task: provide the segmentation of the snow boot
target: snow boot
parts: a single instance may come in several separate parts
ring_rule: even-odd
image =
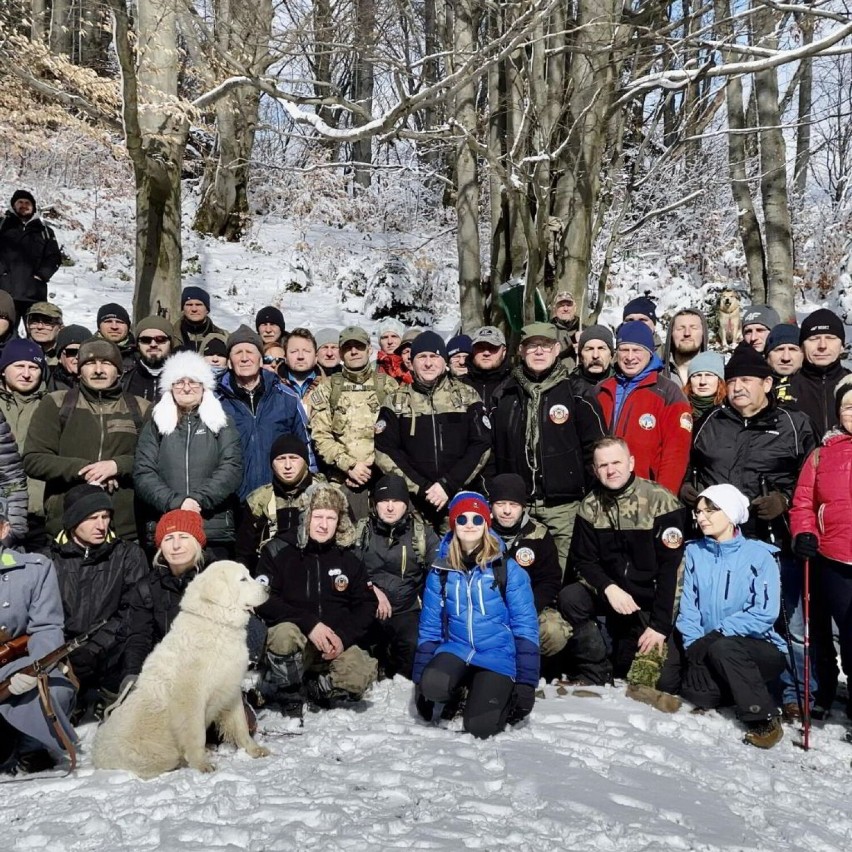
[[[780,718],[776,716],[766,720],[748,723],[748,729],[743,738],[744,743],[763,749],[769,749],[776,745],[783,737],[783,728],[780,721]]]
[[[682,700],[678,697],[649,686],[640,684],[629,684],[626,688],[625,695],[630,698],[639,702],[647,704],[664,713],[675,713],[682,707]]]

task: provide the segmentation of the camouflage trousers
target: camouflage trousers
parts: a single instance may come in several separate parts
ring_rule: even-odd
[[[565,647],[573,632],[570,625],[555,608],[547,607],[540,612],[538,617],[540,644],[540,652],[542,656],[550,657],[560,653]]]
[[[328,673],[333,687],[344,691],[354,696],[361,696],[377,678],[377,661],[365,651],[354,645],[346,649],[333,661],[324,660],[321,653],[293,623],[285,622],[270,627],[267,637],[267,653],[274,656],[278,669],[286,668],[292,679],[298,681],[307,672],[319,674]]]
[[[555,542],[562,571],[564,577],[572,538],[575,520],[579,505],[579,501],[567,502],[556,505],[547,505],[543,500],[534,500],[529,503],[528,508],[529,514],[547,527]]]

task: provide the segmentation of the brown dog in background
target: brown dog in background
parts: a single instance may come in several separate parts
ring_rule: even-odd
[[[717,309],[717,316],[720,344],[723,349],[733,349],[742,338],[741,308],[740,297],[731,289],[725,289],[720,294]]]

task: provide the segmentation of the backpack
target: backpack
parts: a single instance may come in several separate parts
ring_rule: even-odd
[[[77,404],[80,392],[78,384],[65,392],[59,411],[60,431],[64,430],[71,415]],[[129,414],[132,418],[138,434],[141,433],[143,425],[143,417],[139,406],[138,399],[133,395],[123,391],[121,395],[127,406]]]

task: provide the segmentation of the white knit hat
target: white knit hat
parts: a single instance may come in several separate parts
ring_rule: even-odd
[[[748,521],[749,515],[749,502],[746,496],[734,486],[729,484],[718,484],[706,488],[699,494],[699,498],[705,498],[720,508],[734,526],[740,526]]]
[[[397,334],[401,337],[405,331],[405,326],[398,320],[392,317],[389,317],[382,320],[378,325],[376,334],[379,341],[385,332],[392,332]]]
[[[200,419],[212,432],[217,433],[226,425],[227,416],[220,402],[215,396],[216,379],[211,367],[202,356],[192,351],[181,351],[168,358],[160,375],[160,389],[163,395],[153,408],[152,417],[161,434],[165,435],[170,434],[176,429],[178,421],[178,410],[171,391],[174,384],[181,379],[188,379],[202,383],[204,391],[198,410]]]

